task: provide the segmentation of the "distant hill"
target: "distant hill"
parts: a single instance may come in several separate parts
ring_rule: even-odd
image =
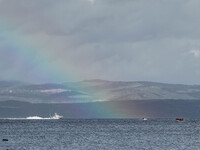
[[[85,80],[87,81],[75,82],[69,82],[57,84],[48,83],[46,84],[33,84],[16,81],[0,81],[0,101],[4,101],[11,100],[28,102],[35,103],[84,103],[93,102],[116,101],[122,101],[145,100],[200,100],[200,85],[194,85],[172,84],[159,83],[153,82],[140,81],[130,82],[116,81],[94,80]]]

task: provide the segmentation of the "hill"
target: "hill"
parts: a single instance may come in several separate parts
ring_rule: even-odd
[[[33,84],[21,82],[13,81],[0,81],[0,101],[13,100],[17,101],[21,101],[35,103],[81,103],[92,102],[115,101],[143,100],[168,100],[166,99],[175,100],[200,100],[200,85],[192,85],[174,84],[170,84],[151,82],[140,81],[132,82],[115,81],[95,80],[86,80],[88,81],[74,82],[69,82],[57,84],[48,83],[46,84]]]

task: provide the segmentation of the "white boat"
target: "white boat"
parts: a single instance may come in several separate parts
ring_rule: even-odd
[[[142,119],[146,121],[147,119],[148,118],[144,118]]]
[[[56,113],[55,112],[54,116],[51,116],[50,119],[62,119],[64,117],[62,116],[61,116]]]

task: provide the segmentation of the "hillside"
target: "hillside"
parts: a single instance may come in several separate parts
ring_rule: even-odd
[[[80,103],[93,102],[112,101],[145,100],[169,100],[167,99],[174,100],[200,100],[200,85],[190,85],[174,84],[170,84],[151,82],[140,81],[132,82],[113,81],[97,80],[86,80],[88,81],[74,82],[69,82],[57,84],[48,83],[46,84],[33,84],[21,82],[13,81],[0,81],[0,101],[13,100],[17,101],[21,101],[35,103]]]

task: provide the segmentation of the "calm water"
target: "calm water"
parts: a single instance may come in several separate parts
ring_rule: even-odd
[[[138,150],[166,150],[164,149],[173,150],[196,150],[200,149],[200,120],[187,120],[183,122],[176,122],[175,120],[171,119],[166,120],[160,119],[149,120],[145,121],[137,119],[129,119],[125,120],[0,120],[0,150],[63,150],[108,150],[129,150],[133,149]],[[10,141],[4,142],[1,140],[5,138]]]

